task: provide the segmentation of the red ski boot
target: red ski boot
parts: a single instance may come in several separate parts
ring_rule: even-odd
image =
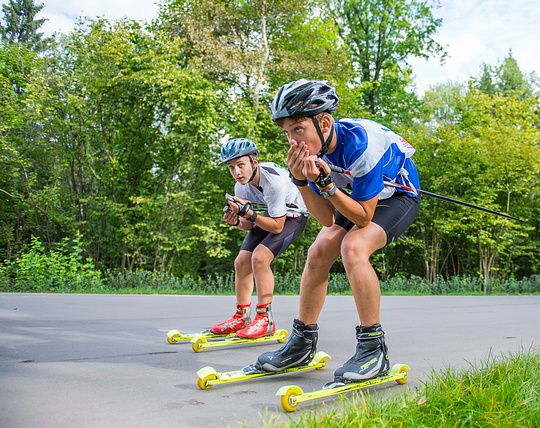
[[[211,331],[216,334],[221,334],[225,335],[233,333],[249,325],[251,320],[250,317],[250,305],[237,305],[236,313],[232,317],[225,321],[221,323],[215,325],[211,327]]]
[[[235,336],[242,338],[250,338],[252,339],[274,334],[276,330],[275,323],[274,324],[270,303],[263,305],[257,305],[256,310],[257,313],[255,319],[246,327],[237,331]]]

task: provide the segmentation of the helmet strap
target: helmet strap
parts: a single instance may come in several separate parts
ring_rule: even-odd
[[[334,128],[333,124],[332,124],[329,136],[328,137],[325,142],[324,136],[321,129],[317,119],[313,115],[311,118],[314,125],[320,138],[322,146],[320,152],[316,156],[320,158],[325,155],[328,150],[330,144],[334,135]]]
[[[249,180],[248,179],[248,183],[251,183],[255,177],[259,167],[255,167],[253,160],[253,158],[251,155],[249,156],[253,171],[253,172]]]

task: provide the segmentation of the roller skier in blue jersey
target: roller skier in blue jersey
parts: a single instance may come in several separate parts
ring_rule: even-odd
[[[323,226],[316,239],[310,247],[300,286],[300,304],[298,316],[293,323],[293,330],[287,343],[277,351],[264,353],[245,371],[277,371],[309,363],[316,353],[318,336],[318,319],[324,304],[328,283],[328,274],[333,263],[341,256],[350,284],[359,316],[359,325],[355,327],[356,347],[354,355],[335,371],[334,381],[324,386],[330,388],[352,382],[357,382],[383,375],[389,371],[390,364],[380,317],[380,287],[377,275],[370,263],[370,256],[376,251],[391,243],[409,227],[419,213],[420,195],[385,185],[389,181],[406,185],[410,190],[419,188],[418,172],[411,158],[414,150],[404,139],[389,129],[373,121],[361,119],[343,119],[336,122],[332,115],[339,101],[334,89],[325,82],[301,79],[284,85],[275,96],[272,105],[272,120],[283,129],[290,145],[287,160],[293,183],[297,186],[310,212]],[[330,165],[346,170],[348,174],[339,174],[332,171]]]

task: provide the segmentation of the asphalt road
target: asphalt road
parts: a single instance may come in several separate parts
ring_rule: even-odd
[[[320,321],[319,348],[333,357],[325,369],[216,386],[201,391],[196,384],[196,370],[209,365],[222,372],[255,362],[259,353],[279,348],[280,344],[275,343],[208,349],[200,353],[193,352],[189,342],[173,345],[167,344],[166,335],[169,330],[198,331],[229,316],[234,309],[234,297],[197,296],[0,294],[0,428],[34,427],[213,427],[262,426],[261,417],[278,421],[337,404],[334,398],[312,404],[304,402],[294,414],[284,413],[275,394],[281,385],[296,384],[306,391],[317,389],[333,377],[333,371],[353,354],[355,346],[354,327],[358,322],[352,297],[328,296]],[[464,367],[485,361],[489,354],[496,357],[540,345],[540,296],[489,297],[382,297],[383,326],[390,352],[391,363],[407,363],[411,368],[406,388],[419,388],[432,372],[449,366]],[[277,296],[274,300],[274,314],[278,328],[290,329],[297,312],[298,296]],[[394,383],[375,388],[376,392],[400,393],[404,387]]]

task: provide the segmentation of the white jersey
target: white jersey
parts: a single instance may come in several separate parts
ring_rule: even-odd
[[[266,205],[267,209],[267,216],[274,218],[279,218],[285,216],[292,217],[296,217],[302,214],[307,215],[308,210],[298,189],[291,181],[289,174],[287,170],[274,163],[269,162],[259,163],[260,178],[258,188],[250,184],[243,185],[236,182],[234,192],[237,197],[257,204]]]

